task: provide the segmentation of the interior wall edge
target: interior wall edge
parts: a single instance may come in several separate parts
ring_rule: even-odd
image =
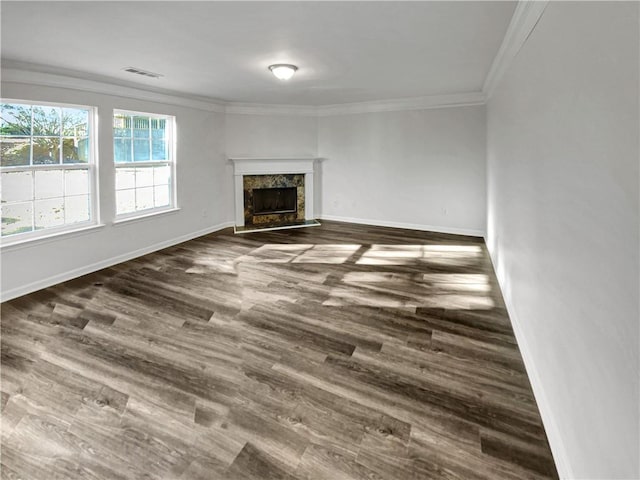
[[[0,297],[3,302],[67,281],[95,272],[99,270],[143,256],[187,241],[234,226],[234,221],[228,221],[197,231],[193,232],[129,252],[99,261],[92,264],[51,276],[25,285],[1,292]]]
[[[501,269],[498,268],[496,254],[485,234],[485,242],[503,298],[504,302],[527,373],[544,426],[547,437],[560,479],[571,480],[576,479],[561,432],[556,421],[556,417],[547,396],[526,337],[519,321],[515,306],[512,301],[509,289]]]
[[[489,99],[505,74],[508,70],[513,60],[527,40],[540,19],[547,5],[549,0],[519,0],[504,37],[503,41],[494,59],[484,82],[482,90],[487,100]]]

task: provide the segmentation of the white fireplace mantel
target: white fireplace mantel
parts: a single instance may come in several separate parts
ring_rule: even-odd
[[[243,175],[249,175],[292,174],[305,174],[305,220],[314,220],[314,207],[313,203],[314,195],[314,164],[318,158],[310,157],[235,157],[228,160],[233,163],[234,169],[235,213],[235,223],[236,227],[243,227],[245,223],[244,216],[244,208]]]

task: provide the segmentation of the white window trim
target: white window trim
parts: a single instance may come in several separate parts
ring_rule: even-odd
[[[4,236],[0,242],[0,250],[5,251],[12,251],[44,244],[62,239],[74,238],[75,237],[91,233],[100,229],[104,228],[107,224],[88,224],[82,223],[83,226],[70,231],[59,231],[53,232],[54,228],[47,229],[48,234],[34,238],[24,239],[17,241],[6,242]]]
[[[152,160],[139,162],[115,162],[115,151],[114,151],[112,160],[114,168],[114,175],[118,167],[152,166],[156,166],[169,165],[171,177],[170,190],[170,205],[161,207],[157,207],[120,214],[117,213],[117,204],[114,205],[115,218],[112,224],[116,225],[139,219],[143,219],[164,213],[176,212],[180,210],[177,201],[176,155],[176,118],[174,115],[145,112],[121,109],[113,109],[111,120],[113,126],[113,117],[117,114],[144,116],[151,118],[161,118],[166,120],[167,124],[167,132],[169,136],[168,153],[169,157],[168,161],[161,160],[157,161]],[[117,190],[114,184],[114,201],[117,201]],[[111,132],[112,130],[111,140],[113,144],[115,138],[112,125]]]
[[[85,164],[49,164],[0,167],[0,173],[8,172],[54,170],[88,170],[89,178],[90,220],[76,223],[15,234],[7,236],[0,236],[0,248],[16,245],[63,235],[102,226],[100,219],[100,203],[98,173],[98,111],[96,106],[32,100],[2,98],[0,103],[57,107],[68,108],[86,109],[90,112],[88,116],[90,145],[89,154],[89,162]]]
[[[176,213],[182,209],[176,207],[172,208],[167,207],[167,208],[161,209],[159,208],[149,209],[139,212],[145,212],[145,215],[137,215],[129,217],[115,219],[112,223],[114,226],[118,226],[126,224],[134,223],[139,221],[143,221],[149,219],[159,216],[171,214]]]

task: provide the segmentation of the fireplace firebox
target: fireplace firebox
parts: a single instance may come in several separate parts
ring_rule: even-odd
[[[253,188],[253,203],[254,215],[265,215],[291,213],[297,212],[297,187],[283,187],[281,188]]]

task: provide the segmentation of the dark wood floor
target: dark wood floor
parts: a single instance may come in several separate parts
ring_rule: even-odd
[[[536,479],[557,477],[541,420],[483,242],[473,238],[326,222],[321,227],[234,236],[228,231],[195,240],[2,304],[2,478],[37,480],[89,478],[94,479]]]

